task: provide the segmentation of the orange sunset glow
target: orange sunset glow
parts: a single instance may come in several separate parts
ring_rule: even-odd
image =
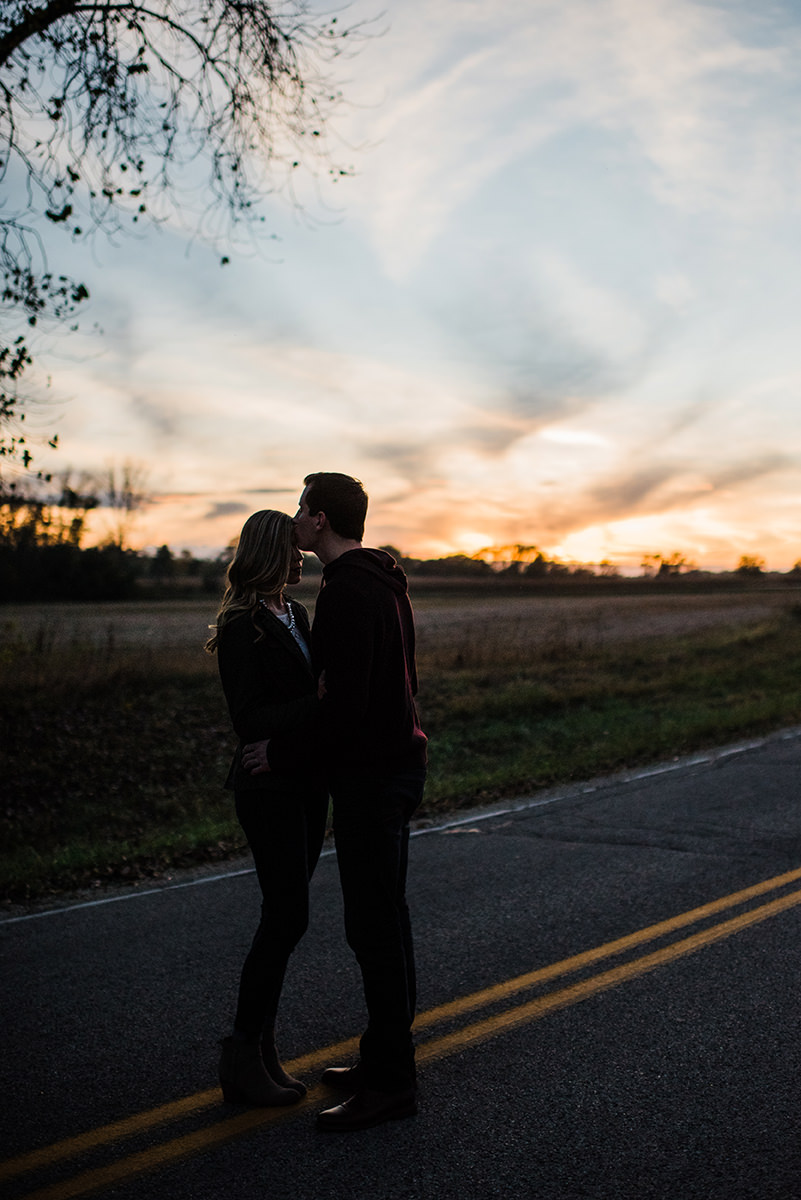
[[[31,431],[59,429],[60,450],[39,457],[46,470],[88,472],[128,461],[143,469],[149,501],[130,524],[130,545],[216,556],[257,508],[294,510],[305,473],[340,470],[362,478],[371,498],[366,540],[432,558],[519,541],[565,561],[639,566],[645,554],[680,552],[705,569],[731,570],[742,555],[760,555],[771,570],[787,570],[801,558],[801,381],[799,222],[801,15],[785,4],[766,11],[690,0],[600,0],[410,3],[389,8],[382,31],[347,62],[336,134],[353,150],[354,177],[303,195],[305,216],[279,195],[267,208],[274,237],[266,252],[231,256],[228,264],[172,223],[111,244],[66,247],[67,263],[90,282],[91,328],[38,354],[53,382]],[[91,536],[103,538],[107,514],[92,513]],[[361,0],[348,19],[369,13]]]

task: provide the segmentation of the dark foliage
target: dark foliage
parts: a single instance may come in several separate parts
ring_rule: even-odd
[[[84,549],[68,543],[45,545],[31,544],[15,548],[0,542],[0,602],[71,600],[116,600],[132,597],[135,593],[138,571],[136,555],[125,551],[114,545]]]

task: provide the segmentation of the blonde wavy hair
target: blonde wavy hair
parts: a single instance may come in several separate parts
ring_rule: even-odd
[[[233,618],[244,612],[250,612],[252,617],[258,609],[262,597],[281,597],[289,576],[293,546],[293,521],[287,514],[273,510],[262,510],[251,515],[243,525],[233,558],[226,571],[226,588],[217,614],[215,631],[203,648],[212,655],[216,650],[220,630]]]

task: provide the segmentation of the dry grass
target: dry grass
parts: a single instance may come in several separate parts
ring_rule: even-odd
[[[481,652],[485,634],[498,626],[512,653],[547,644],[593,646],[648,637],[674,637],[701,630],[763,620],[787,609],[801,590],[753,591],[716,593],[646,594],[574,597],[538,595],[493,596],[490,589],[480,587],[471,594],[450,595],[448,589],[413,591],[420,654]],[[121,649],[157,653],[200,650],[215,619],[216,603],[208,598],[202,600],[74,604],[11,605],[0,607],[0,652],[11,643],[46,655],[68,649],[93,650],[108,658]],[[313,612],[315,591],[307,586],[298,590],[298,597]]]
[[[607,646],[650,639],[673,639],[704,631],[737,627],[770,619],[786,611],[792,599],[785,590],[774,593],[647,595],[585,597],[533,596],[450,601],[415,600],[420,661],[433,667],[452,666],[476,667],[521,661],[542,654],[595,650]]]
[[[795,664],[801,655],[801,609],[790,590],[697,595],[533,596],[461,595],[428,589],[416,598],[421,710],[432,748],[426,811],[441,812],[695,749],[801,721],[801,680]],[[109,879],[146,877],[190,861],[222,857],[242,849],[244,843],[222,784],[233,742],[213,659],[202,651],[216,607],[205,600],[172,603],[36,606],[0,609],[0,772],[4,791],[0,817],[0,894],[22,898]]]

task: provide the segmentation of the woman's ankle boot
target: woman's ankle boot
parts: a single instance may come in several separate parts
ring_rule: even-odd
[[[224,1099],[227,1103],[244,1104],[255,1106],[282,1106],[295,1103],[301,1098],[297,1090],[282,1086],[271,1078],[264,1066],[258,1042],[249,1042],[228,1036],[221,1043],[222,1049],[219,1066],[219,1077]]]
[[[307,1089],[301,1081],[289,1075],[283,1068],[280,1063],[275,1045],[274,1031],[270,1030],[264,1033],[261,1044],[261,1052],[264,1065],[266,1070],[274,1082],[284,1088],[294,1090],[300,1098],[305,1095]]]

